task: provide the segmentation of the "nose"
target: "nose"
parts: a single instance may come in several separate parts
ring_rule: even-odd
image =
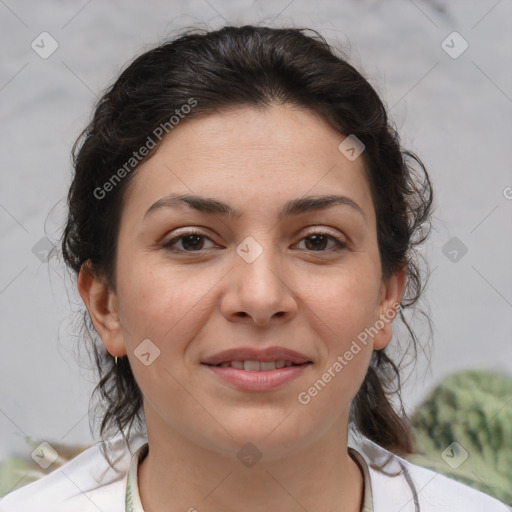
[[[221,311],[229,321],[238,322],[251,322],[259,326],[288,322],[296,315],[298,307],[295,293],[290,282],[290,273],[286,274],[283,261],[275,251],[267,245],[254,261],[249,262],[238,254],[234,255],[234,265],[227,277],[227,289],[221,301]]]

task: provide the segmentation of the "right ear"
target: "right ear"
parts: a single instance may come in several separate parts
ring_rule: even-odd
[[[127,354],[124,341],[123,333],[118,313],[118,302],[117,297],[113,289],[104,283],[104,281],[97,276],[91,267],[90,260],[82,264],[78,278],[78,289],[83,301],[87,308],[91,317],[94,326],[107,350],[111,355],[120,357]]]

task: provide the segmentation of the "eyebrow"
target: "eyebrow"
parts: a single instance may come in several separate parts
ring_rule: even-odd
[[[240,218],[242,213],[223,201],[201,196],[188,194],[170,194],[158,200],[153,204],[149,208],[144,215],[144,219],[152,212],[164,207],[176,207],[180,205],[185,204],[198,211],[210,214],[216,214],[234,220]],[[354,201],[348,197],[339,195],[323,195],[321,196],[308,196],[291,200],[284,204],[279,214],[279,220],[309,212],[325,209],[334,205],[345,205],[360,213],[367,223],[367,218],[362,208]]]

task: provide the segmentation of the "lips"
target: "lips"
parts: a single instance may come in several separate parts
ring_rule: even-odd
[[[228,362],[224,362],[218,365],[213,365],[219,367],[230,367],[235,368],[240,370],[251,371],[268,371],[287,367],[296,366],[301,366],[297,364],[290,361],[281,360],[273,361],[266,362],[262,361],[247,360],[243,361],[234,361]]]
[[[257,371],[256,365],[252,363],[259,362],[261,370],[261,363],[269,363],[273,362],[281,365],[284,360],[285,366],[296,365],[301,365],[305,363],[312,363],[311,359],[307,356],[301,353],[282,347],[275,346],[264,349],[254,349],[241,347],[220,352],[206,358],[201,362],[204,364],[217,366],[226,363],[238,365],[240,361],[245,364],[250,362],[253,369]]]
[[[250,370],[240,369],[229,366],[204,364],[203,366],[207,372],[213,375],[216,382],[220,382],[239,391],[248,392],[271,392],[290,384],[297,379],[299,379],[312,363],[295,364],[289,363],[291,366],[273,369],[263,370]],[[251,365],[258,364],[265,364],[262,362],[250,361]]]

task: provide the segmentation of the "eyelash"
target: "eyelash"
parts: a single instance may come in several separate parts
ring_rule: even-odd
[[[181,249],[176,249],[173,244],[183,238],[193,235],[203,237],[211,241],[211,240],[208,236],[200,232],[190,231],[181,234],[169,240],[162,245],[163,248],[172,252],[179,253],[201,253],[208,249],[202,249],[195,251],[189,251]],[[338,252],[347,248],[347,244],[337,237],[333,235],[320,231],[317,231],[306,234],[299,242],[310,237],[317,235],[326,236],[327,238],[332,240],[336,243],[337,247],[333,249],[317,251],[309,250],[309,252],[320,253]]]

